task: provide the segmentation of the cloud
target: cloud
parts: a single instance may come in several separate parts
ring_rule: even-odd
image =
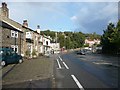
[[[81,6],[81,7],[77,14],[71,17],[70,19],[74,22],[76,26],[82,29],[84,28],[84,32],[97,32],[102,33],[102,30],[106,28],[105,27],[110,21],[114,23],[118,22],[117,21],[118,15],[117,17],[118,13],[118,10],[117,3],[84,3],[83,5],[85,6]]]
[[[29,23],[29,26],[36,27],[35,24],[37,23],[39,24],[43,24],[44,29],[45,28],[49,28],[50,24],[52,26],[50,27],[54,27],[56,26],[52,24],[57,24],[62,23],[62,19],[63,21],[65,16],[66,18],[68,17],[66,13],[67,13],[65,9],[62,7],[64,7],[64,3],[60,3],[44,2],[38,2],[40,3],[34,2],[18,2],[20,3],[16,2],[9,2],[8,5],[8,7],[10,11],[10,18],[11,18],[16,21],[20,23],[22,23],[22,20],[27,19]],[[49,26],[48,24],[49,22]],[[45,26],[47,27],[44,27]]]
[[[77,20],[77,16],[73,16],[70,18],[72,21],[76,21]]]
[[[83,32],[97,32],[101,34],[103,29],[105,29],[105,26],[110,22],[116,22],[117,18],[117,9],[118,11],[117,3],[101,2],[81,2],[77,3],[73,2],[58,2],[60,3],[54,2],[16,2],[8,2],[8,5],[10,13],[10,17],[14,20],[20,23],[22,23],[22,20],[27,19],[29,23],[29,26],[33,28],[36,28],[37,24],[40,24],[42,28],[56,29],[61,28],[68,30],[70,29],[68,28],[76,28],[77,32],[79,30]]]

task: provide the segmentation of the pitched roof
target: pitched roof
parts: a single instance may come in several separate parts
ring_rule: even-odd
[[[0,26],[4,27],[5,28],[9,28],[9,29],[17,31],[23,33],[23,32],[12,26],[5,22],[0,20],[0,24],[1,22]]]
[[[22,31],[23,28],[28,29],[31,31],[35,31],[30,28],[26,27],[19,23],[9,18],[4,17],[0,16],[0,21],[4,21],[6,23],[19,30]]]

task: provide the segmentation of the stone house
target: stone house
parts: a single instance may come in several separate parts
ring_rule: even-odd
[[[23,40],[22,36],[23,38],[23,32],[16,28],[12,26],[8,23],[4,22],[5,21],[0,20],[0,24],[1,22],[0,27],[0,39],[1,37],[0,43],[0,47],[8,48],[12,48],[16,53],[20,54],[22,53],[21,49],[22,51],[21,47],[22,49]]]
[[[7,4],[6,3],[2,3],[2,7],[0,9],[0,21],[3,22],[7,23],[8,25],[18,30],[16,30],[16,31],[19,30],[19,32],[23,32],[21,37],[22,41],[20,41],[21,43],[20,42],[21,46],[20,45],[21,49],[21,55],[24,56],[25,56],[27,50],[29,49],[31,54],[32,54],[33,50],[34,49],[36,45],[37,45],[39,44],[35,42],[36,41],[35,36],[35,34],[38,38],[37,34],[38,35],[35,31],[29,28],[28,29],[28,24],[26,19],[25,21],[24,19],[23,24],[21,24],[9,18],[9,9],[7,8]],[[18,33],[18,36],[20,36],[19,33],[15,32],[15,31],[11,31],[11,34],[9,33],[11,36],[13,32],[14,33],[15,33],[16,36],[15,37],[16,37]],[[14,48],[12,47],[16,48],[17,46],[11,44],[12,46],[10,47]],[[3,43],[1,44],[5,46],[5,42],[1,42]],[[3,35],[4,33],[2,29],[1,32]],[[6,33],[5,34],[9,34],[8,33],[6,29]],[[1,27],[2,28],[3,28],[2,24]],[[17,38],[14,39],[17,40]],[[7,41],[9,40],[7,39],[6,39]],[[11,37],[13,38],[14,36]],[[4,41],[3,39],[2,41]],[[35,43],[34,45],[34,41]]]
[[[2,34],[6,33],[4,34],[7,35],[9,34],[8,38],[9,37],[11,36],[9,35],[14,35],[10,37],[13,39],[15,39],[12,41],[7,38],[6,39],[6,43],[7,41],[12,42],[14,42],[14,40],[17,42],[13,44],[14,43],[8,43],[11,45],[8,45],[12,47],[10,48],[14,48],[14,50],[18,47],[19,48],[18,53],[19,53],[23,56],[25,56],[27,54],[27,50],[29,52],[31,57],[32,57],[32,54],[34,50],[37,56],[38,55],[41,53],[43,53],[43,54],[47,52],[45,51],[50,51],[50,39],[51,41],[50,37],[42,35],[40,35],[40,30],[38,25],[37,30],[32,30],[32,29],[28,27],[28,23],[26,19],[25,21],[24,19],[23,24],[21,24],[9,18],[9,8],[8,10],[7,5],[6,3],[2,3],[2,7],[0,7],[0,21],[5,23],[9,26],[4,28],[1,24],[0,30],[1,34]],[[4,39],[2,40],[1,41],[1,47],[2,45],[6,47],[7,47],[7,42],[6,44]],[[7,27],[11,27],[13,30],[13,31],[9,28]],[[2,28],[6,29],[6,30],[2,30]],[[4,35],[0,35],[1,38]],[[20,44],[17,46],[16,45],[16,44]],[[6,31],[4,32],[2,31]],[[4,36],[3,38],[5,38]],[[19,38],[16,38],[17,37]]]
[[[25,51],[29,50],[32,56],[33,51],[37,56],[38,56],[40,52],[40,47],[41,45],[39,41],[40,37],[40,31],[38,31],[38,29],[35,31],[27,27],[24,27],[27,29],[25,30],[26,36],[26,46],[27,50]],[[23,25],[25,26],[24,23]]]
[[[39,39],[40,47],[39,53],[43,55],[44,53],[43,40],[44,36],[43,38],[43,35],[40,35]]]
[[[10,19],[9,18],[9,8],[8,10],[7,5],[4,1],[2,4],[2,7],[0,7],[0,38],[1,36],[0,44],[1,42],[0,47],[2,47],[11,48],[16,51],[16,53],[22,54],[23,43],[24,39],[24,35],[22,31],[21,27],[22,26],[18,27],[15,26],[18,25],[19,26],[19,24],[18,23],[14,23],[17,24],[15,25],[11,24],[14,22]]]
[[[26,55],[26,51],[29,51],[30,53],[31,58],[32,57],[34,53],[37,57],[39,55],[40,51],[41,44],[39,40],[40,38],[40,30],[38,25],[37,30],[32,30],[32,29],[28,27],[28,23],[27,20],[24,20],[23,22],[23,26],[22,26],[24,29],[25,39],[26,37],[25,41],[26,41],[24,44],[25,50],[24,48],[25,52]]]

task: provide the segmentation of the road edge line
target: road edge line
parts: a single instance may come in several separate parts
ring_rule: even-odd
[[[58,59],[57,58],[58,67],[61,69],[62,68]]]

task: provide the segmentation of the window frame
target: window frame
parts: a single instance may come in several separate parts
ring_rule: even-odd
[[[11,47],[17,54],[18,52],[18,45],[11,45]],[[17,51],[16,49],[17,47]]]
[[[18,31],[11,30],[11,37],[18,38]]]
[[[15,37],[15,31],[11,30],[11,37]],[[13,34],[13,35],[12,36],[12,34]]]
[[[15,38],[18,38],[18,33],[19,32],[15,31]]]

